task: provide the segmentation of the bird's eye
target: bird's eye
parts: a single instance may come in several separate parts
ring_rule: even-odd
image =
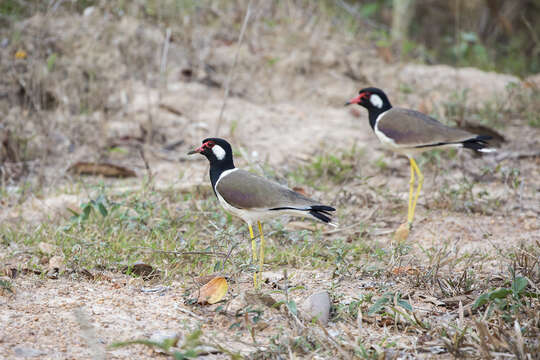
[[[209,141],[205,143],[204,142],[204,147],[207,148],[211,149],[215,144],[213,141]]]

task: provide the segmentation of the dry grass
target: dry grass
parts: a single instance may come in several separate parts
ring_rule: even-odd
[[[258,359],[301,358],[491,357],[528,359],[539,355],[540,231],[538,224],[538,155],[533,152],[540,134],[536,121],[538,90],[533,83],[515,85],[500,108],[494,93],[484,107],[460,101],[459,90],[452,94],[404,87],[391,78],[403,65],[382,63],[374,47],[359,34],[352,16],[324,2],[254,2],[253,18],[246,27],[221,131],[235,143],[237,163],[337,206],[340,228],[334,230],[303,221],[275,221],[265,225],[268,255],[263,295],[250,295],[252,267],[245,224],[220,210],[206,181],[206,164],[187,159],[183,154],[217,127],[225,80],[232,65],[247,1],[225,2],[132,2],[109,2],[95,6],[92,13],[67,5],[24,19],[0,34],[10,39],[1,56],[0,110],[7,114],[0,125],[0,206],[0,262],[5,265],[0,284],[0,301],[7,306],[8,328],[2,328],[0,354],[9,358],[31,346],[52,357],[84,357],[151,358],[157,355],[139,344],[157,347],[176,358],[205,356]],[[426,178],[414,230],[406,243],[391,243],[391,235],[406,213],[407,169],[405,160],[380,151],[362,112],[342,110],[342,103],[367,81],[390,89],[398,102],[433,110],[442,98],[447,105],[442,114],[450,122],[473,116],[482,124],[496,127],[508,140],[494,157],[476,158],[466,153],[437,152],[418,159]],[[138,178],[121,180],[74,176],[64,170],[77,161],[102,161],[123,165],[137,172]],[[202,275],[223,272],[230,282],[230,293],[223,302],[210,306],[196,305],[192,299]],[[327,290],[332,299],[331,320],[327,327],[302,318],[301,302],[318,289]],[[179,334],[178,346],[168,338],[149,341],[156,332],[166,330]],[[19,48],[28,53],[26,58],[13,59]]]

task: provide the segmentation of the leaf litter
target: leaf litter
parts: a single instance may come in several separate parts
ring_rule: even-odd
[[[235,296],[251,289],[250,274],[233,275],[235,285],[229,289],[230,297],[216,305],[219,311],[204,306],[205,315],[185,316],[170,305],[182,302],[181,291],[190,278],[172,280],[171,291],[140,293],[140,281],[117,273],[99,274],[93,282],[74,281],[68,276],[60,276],[54,283],[40,278],[41,271],[23,263],[8,270],[15,277],[20,268],[24,275],[11,281],[17,297],[12,298],[6,311],[11,337],[0,336],[12,348],[34,333],[47,357],[91,357],[87,347],[78,341],[76,324],[72,322],[74,306],[89,306],[92,320],[99,330],[99,342],[109,344],[120,339],[146,338],[155,331],[187,325],[183,332],[193,331],[204,318],[209,333],[226,334],[219,340],[248,354],[310,356],[314,351],[343,358],[343,349],[367,358],[388,355],[418,356],[422,349],[448,357],[452,354],[479,354],[478,342],[453,324],[461,311],[466,322],[470,315],[468,309],[481,293],[479,289],[471,291],[451,277],[463,264],[456,260],[454,265],[439,255],[444,244],[457,242],[467,257],[476,251],[488,252],[498,263],[500,250],[538,235],[536,204],[529,190],[537,188],[538,170],[536,160],[513,158],[511,162],[496,163],[502,169],[516,167],[526,179],[524,192],[496,183],[488,183],[484,189],[501,193],[500,206],[493,217],[442,208],[440,203],[463,203],[460,191],[458,163],[450,161],[452,168],[430,166],[437,175],[426,175],[425,194],[431,194],[419,202],[419,211],[430,214],[412,230],[404,247],[385,245],[389,238],[346,233],[355,247],[328,268],[311,264],[319,257],[328,257],[329,252],[322,251],[307,259],[300,256],[274,258],[270,266],[290,269],[296,275],[293,286],[275,286],[270,296],[288,306],[260,312],[261,305],[236,301]],[[271,79],[265,79],[265,67],[255,70],[257,56],[247,51],[240,61],[246,61],[246,70],[235,83],[239,96],[231,99],[224,127],[231,126],[230,135],[248,149],[257,149],[256,163],[268,156],[268,163],[281,171],[299,165],[289,154],[298,152],[307,165],[320,148],[339,144],[345,148],[357,142],[366,148],[364,157],[357,159],[362,165],[356,176],[370,177],[364,185],[349,184],[343,191],[329,187],[312,195],[338,199],[346,222],[353,224],[365,217],[364,208],[380,203],[386,205],[373,221],[375,228],[387,233],[394,230],[400,222],[401,199],[406,193],[406,168],[401,160],[383,152],[370,132],[364,113],[355,110],[353,116],[332,104],[340,102],[342,90],[356,91],[359,85],[340,76],[340,63],[333,66],[330,76],[326,67],[302,59],[318,58],[319,48],[306,43],[306,49],[275,49],[282,57],[270,71]],[[181,134],[187,144],[197,142],[212,127],[217,105],[200,100],[222,94],[197,83],[169,83],[176,91],[157,93],[152,88],[121,82],[123,62],[117,56],[116,47],[103,46],[106,51],[107,67],[119,76],[105,72],[103,76],[127,90],[126,101],[111,102],[130,123],[145,124],[151,117],[156,141],[162,133]],[[380,73],[380,83],[397,93],[396,72],[403,83],[419,83],[416,76],[404,77],[413,70],[417,73],[430,72],[428,81],[422,81],[420,91],[403,97],[403,102],[414,106],[425,99],[426,90],[434,100],[441,97],[433,71],[441,73],[444,86],[455,86],[448,78],[456,72],[449,68],[388,64],[384,66],[358,61],[358,67],[368,73]],[[296,302],[309,296],[311,289],[328,287],[334,297],[329,336],[323,335],[287,312],[296,313]],[[156,169],[155,188],[168,189],[207,173],[197,161],[174,163],[162,158],[149,161]],[[488,322],[481,319],[476,326],[482,337],[482,350],[506,352],[514,346],[522,356],[523,340],[507,345],[504,339],[519,338],[515,323],[508,329],[498,317]],[[117,40],[120,47],[131,44],[121,37],[136,28],[138,42],[156,35],[158,46],[138,47],[141,51],[148,48],[153,55],[163,41],[162,34],[149,26],[148,31],[133,19],[123,19]],[[491,293],[487,288],[479,312],[492,305],[494,313],[518,304],[511,302],[513,295],[508,291]],[[487,262],[484,268],[475,267],[476,283],[493,281],[493,273],[503,274],[493,288],[511,289],[511,285],[502,283],[508,276],[498,265]],[[536,129],[511,125],[504,134],[512,146],[518,145],[510,140],[539,134]],[[486,98],[485,83],[502,83],[503,75],[482,73],[481,85],[475,91]],[[524,329],[534,329],[535,315],[516,308],[520,317],[518,325]],[[81,18],[81,29],[90,29],[93,39],[96,28],[105,28],[98,18]],[[179,104],[173,120],[157,110],[163,104],[160,99]],[[154,357],[136,349],[111,350],[116,357]],[[76,146],[74,155],[100,153],[100,139],[91,139],[92,149]],[[421,312],[432,325],[432,331],[420,330],[414,320],[414,312]],[[46,28],[58,27],[55,31],[65,31],[67,17],[59,15]],[[98,50],[102,47],[79,33],[75,38],[84,46]],[[227,68],[226,47],[218,47],[219,66]],[[501,330],[501,345],[487,335],[493,328]],[[340,250],[335,236],[324,239],[326,247]],[[471,168],[479,169],[486,164],[463,155]],[[409,266],[422,272],[398,271],[400,277],[392,278],[390,269],[405,269]],[[330,41],[323,52],[339,54],[341,49]],[[85,117],[80,126],[85,137],[93,120]],[[275,125],[266,127],[264,137],[251,136],[260,132],[260,121]],[[266,86],[253,83],[251,71],[257,71]],[[420,332],[428,345],[418,349],[415,344]],[[42,30],[40,19],[34,18],[27,25]],[[196,200],[211,197],[211,188],[204,183],[205,193]],[[522,208],[533,211],[524,221],[519,213]],[[269,237],[269,244],[283,246],[282,240]],[[204,66],[216,68],[211,53]],[[238,338],[247,343],[247,333],[254,340],[247,345],[235,343]],[[360,199],[355,207],[340,199]],[[74,335],[68,338],[57,329],[67,329]],[[242,123],[234,133],[232,118]],[[281,68],[288,70],[286,77],[276,76]],[[263,322],[271,325],[259,331],[256,325]],[[333,334],[339,334],[342,343],[335,345]],[[366,315],[374,304],[378,304],[372,317]],[[298,128],[298,122],[307,120],[311,125]],[[257,99],[270,99],[271,104],[258,104]],[[1,222],[15,214],[3,212]],[[449,187],[446,198],[435,198]],[[446,257],[461,259],[460,254],[453,253]],[[21,116],[16,108],[8,116]],[[524,281],[518,281],[513,288],[520,289]],[[435,299],[420,296],[419,289]],[[18,218],[35,217],[22,212]],[[448,339],[440,340],[443,333],[449,333]],[[361,257],[364,246],[370,253]],[[528,298],[527,291],[515,292]],[[375,182],[384,179],[384,188]],[[517,179],[509,171],[509,181]],[[140,166],[140,159],[129,159]],[[160,147],[169,142],[157,141]],[[314,31],[326,32],[322,26]],[[9,358],[13,353],[0,353]],[[58,81],[58,89],[66,85]],[[391,188],[391,196],[383,191]],[[85,48],[76,50],[85,55]],[[285,77],[289,86],[282,86]],[[137,91],[146,95],[137,98]],[[446,281],[434,281],[447,276]],[[393,293],[385,295],[389,287]],[[521,235],[515,229],[526,231]]]
[[[202,305],[209,304],[214,304],[220,301],[224,298],[227,293],[228,289],[228,285],[227,280],[223,277],[215,277],[207,283],[201,287],[198,291],[197,303]]]

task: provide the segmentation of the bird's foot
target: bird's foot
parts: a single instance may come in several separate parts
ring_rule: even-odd
[[[402,242],[404,241],[408,238],[411,228],[412,230],[412,223],[410,222],[406,222],[402,224],[396,229],[393,239],[394,240],[398,242]]]

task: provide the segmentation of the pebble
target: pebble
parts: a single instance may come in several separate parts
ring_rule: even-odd
[[[39,357],[37,356],[45,355],[46,353],[40,350],[35,349],[30,347],[22,346],[18,346],[20,347],[15,347],[13,351],[14,351],[15,356],[20,357],[26,357],[24,358],[31,357]]]
[[[328,292],[324,291],[320,291],[309,296],[302,304],[301,308],[304,318],[310,320],[316,317],[321,323],[325,325],[328,323],[330,315],[331,301]]]

